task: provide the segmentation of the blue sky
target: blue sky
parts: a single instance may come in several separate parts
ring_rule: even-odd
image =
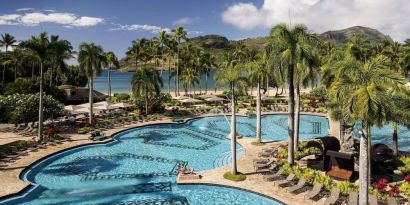
[[[37,23],[33,19],[28,25],[25,19],[24,23],[14,21],[1,25],[0,19],[0,33],[8,32],[15,36],[19,40],[28,38],[32,35],[36,35],[43,30],[51,34],[58,34],[63,38],[71,41],[76,49],[80,42],[94,42],[102,45],[105,50],[113,50],[118,56],[123,57],[126,50],[132,40],[143,37],[151,37],[156,35],[155,31],[149,30],[150,26],[164,28],[174,28],[179,24],[185,27],[189,31],[191,36],[210,34],[220,34],[232,39],[254,36],[263,35],[267,34],[268,29],[247,30],[243,31],[234,27],[234,26],[223,23],[221,19],[221,13],[235,2],[230,0],[208,0],[204,1],[168,0],[141,0],[137,1],[123,0],[118,1],[98,0],[84,0],[80,1],[58,0],[50,0],[30,1],[15,0],[11,1],[3,2],[0,8],[0,15],[25,15],[33,13],[40,13],[46,15],[58,13],[67,13],[74,14],[78,19],[84,16],[100,18],[104,21],[91,26],[73,26],[63,23],[63,19],[54,21],[49,19],[44,20],[45,16],[39,16],[41,22]],[[137,31],[131,29],[130,25],[145,25],[146,30],[142,29]],[[120,28],[120,24],[124,30],[111,30]],[[255,1],[255,3],[261,4],[264,1]],[[64,16],[56,17],[57,18],[64,18]],[[7,24],[18,24],[16,25],[5,25]]]
[[[168,30],[180,25],[185,27],[189,32],[191,36],[211,34],[217,34],[225,36],[231,39],[239,39],[258,36],[266,36],[270,28],[277,23],[289,21],[289,9],[293,22],[306,24],[313,32],[321,32],[345,28],[358,25],[371,27],[379,30],[398,41],[402,41],[410,37],[410,24],[408,0],[249,0],[238,1],[230,0],[34,0],[3,0],[0,9],[0,33],[9,32],[19,40],[27,39],[32,35],[37,35],[42,31],[46,31],[50,34],[56,34],[72,42],[76,50],[80,42],[94,42],[103,46],[106,51],[114,51],[119,57],[123,57],[132,40],[143,37],[149,38],[155,35],[160,30]]]

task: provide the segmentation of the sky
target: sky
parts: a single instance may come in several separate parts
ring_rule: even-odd
[[[24,40],[43,31],[47,31],[49,34],[58,35],[63,39],[69,40],[76,50],[81,42],[92,42],[102,45],[105,51],[114,51],[120,58],[125,56],[125,52],[133,40],[144,37],[149,38],[157,35],[160,30],[168,31],[178,26],[182,26],[186,28],[190,37],[209,34],[216,34],[225,36],[230,39],[240,39],[259,36],[266,36],[273,25],[282,22],[302,23],[307,25],[313,32],[321,32],[340,29],[358,25],[375,28],[391,36],[394,40],[401,41],[410,37],[410,24],[408,0],[247,0],[241,1],[225,0],[69,0],[3,0],[0,9],[0,34],[8,32],[20,40]]]

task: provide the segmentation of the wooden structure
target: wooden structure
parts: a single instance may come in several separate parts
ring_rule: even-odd
[[[326,174],[337,179],[344,180],[351,180],[353,179],[354,167],[354,154],[352,153],[337,152],[329,150],[330,151],[327,151],[326,155],[330,157],[330,170]]]
[[[308,159],[307,162],[307,168],[311,168],[316,170],[325,171],[329,170],[330,166],[330,157],[325,154],[329,151],[329,150],[337,152],[340,150],[340,144],[338,139],[334,137],[322,137],[318,138],[315,138],[321,141],[320,142],[316,141],[309,141],[307,145],[308,148],[316,148],[320,150],[321,150],[320,154],[316,154],[314,159]]]

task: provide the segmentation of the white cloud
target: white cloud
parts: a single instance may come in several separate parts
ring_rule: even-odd
[[[179,19],[178,19],[173,22],[173,25],[178,26],[182,26],[190,24],[200,19],[197,17],[194,18],[190,17],[184,17]]]
[[[78,16],[72,13],[57,13],[55,12],[51,13],[33,12],[21,14],[16,14],[0,15],[0,25],[17,25],[32,26],[36,26],[42,23],[53,23],[62,25],[65,27],[85,27],[94,26],[103,23],[105,19],[101,18],[84,16]]]
[[[291,16],[292,22],[305,24],[311,29],[317,32],[323,32],[329,30],[340,29],[358,25],[372,27],[390,35],[395,39],[399,40],[403,40],[410,37],[410,18],[407,17],[410,12],[410,6],[408,6],[408,0],[311,0],[264,0],[263,6],[259,7],[252,3],[237,3],[228,7],[221,15],[223,22],[230,24],[240,29],[249,30],[256,28],[269,28],[278,23],[285,22],[289,22],[289,7],[291,10]]]
[[[36,10],[33,8],[20,8],[15,10],[17,12],[31,11]]]
[[[201,31],[188,31],[188,33],[187,31],[188,35],[200,35],[204,33]]]
[[[147,31],[153,33],[158,33],[161,31],[165,31],[168,33],[172,32],[170,31],[172,30],[168,28],[164,28],[157,26],[153,25],[141,24],[139,24],[123,25],[119,24],[112,24],[116,26],[115,27],[108,30],[115,31]]]

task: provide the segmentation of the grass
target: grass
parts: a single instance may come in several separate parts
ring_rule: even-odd
[[[228,180],[235,181],[244,181],[246,178],[246,176],[239,172],[235,175],[234,176],[231,172],[228,172],[224,173],[223,177]]]
[[[263,142],[253,141],[255,142],[251,142],[252,145],[257,146],[263,146],[267,143]]]

